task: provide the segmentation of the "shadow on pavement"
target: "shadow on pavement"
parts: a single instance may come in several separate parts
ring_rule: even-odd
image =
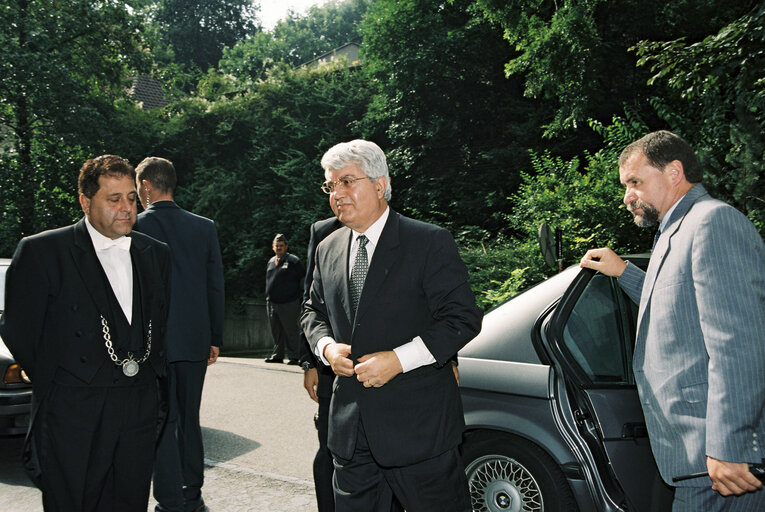
[[[261,446],[261,444],[252,440],[227,431],[204,427],[202,427],[202,435],[205,448],[205,457],[220,462],[225,462],[252,451]]]
[[[17,436],[6,436],[0,437],[0,477],[0,483],[15,486],[35,487],[29,479],[24,471],[21,460],[21,456],[24,440],[24,435]]]

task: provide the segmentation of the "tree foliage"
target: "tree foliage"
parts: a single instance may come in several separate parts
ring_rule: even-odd
[[[188,66],[199,69],[203,74],[211,67],[216,67],[223,53],[224,48],[233,46],[256,32],[258,27],[256,23],[258,8],[251,0],[159,0],[156,4],[154,21],[160,42],[172,48],[176,60]]]
[[[84,0],[53,0],[42,2],[11,0],[0,9],[0,121],[0,133],[4,141],[2,156],[3,170],[0,181],[6,199],[0,207],[0,217],[4,231],[11,237],[0,244],[4,252],[14,246],[17,238],[61,223],[72,218],[74,201],[66,195],[76,188],[76,169],[82,162],[81,158],[103,148],[103,143],[112,129],[113,102],[123,95],[123,79],[128,68],[140,69],[146,66],[146,60],[140,50],[137,29],[140,19],[130,16],[124,5],[108,1]]]
[[[566,0],[475,0],[475,4],[487,18],[504,29],[504,36],[516,53],[507,61],[506,72],[523,77],[527,96],[555,102],[556,112],[546,125],[546,135],[551,136],[581,128],[586,129],[586,121],[591,118],[604,123],[622,112],[624,104],[640,110],[642,116],[649,118],[653,112],[640,100],[647,96],[646,71],[635,68],[636,58],[628,49],[640,41],[682,37],[692,40],[699,39],[750,9],[754,1],[726,3],[723,9],[720,2],[712,0],[594,0],[583,2]]]
[[[366,134],[386,148],[393,178],[393,205],[408,214],[456,229],[472,225],[496,232],[501,230],[501,220],[496,214],[509,210],[507,199],[519,182],[519,170],[528,164],[526,149],[539,140],[538,113],[545,108],[522,99],[518,82],[503,77],[502,64],[510,57],[498,31],[482,19],[471,16],[466,3],[439,4],[425,0],[378,0],[367,15],[361,31],[364,37],[363,60],[377,91],[364,125]]]
[[[300,66],[323,54],[350,42],[360,42],[359,28],[362,19],[373,0],[349,0],[341,3],[329,2],[321,6],[312,6],[304,16],[291,11],[286,18],[278,22],[272,31],[262,31],[230,48],[224,49],[223,58],[220,63],[220,71],[234,76],[240,79],[248,79],[254,81],[264,78],[268,70],[276,64],[282,62],[294,66]]]
[[[638,65],[649,67],[653,75],[648,84],[666,84],[676,95],[674,102],[684,108],[674,110],[666,99],[654,98],[653,103],[670,124],[678,128],[699,152],[706,171],[705,182],[714,194],[730,201],[747,214],[761,232],[765,232],[765,113],[765,6],[761,5],[699,42],[689,44],[686,39],[658,42],[644,41],[637,45]]]
[[[213,101],[194,98],[173,104],[164,136],[151,150],[153,154],[171,159],[179,172],[179,187],[176,199],[182,207],[217,220],[227,278],[227,290],[231,297],[260,296],[264,287],[263,266],[269,255],[272,237],[279,231],[288,235],[291,251],[301,255],[307,245],[308,227],[313,221],[332,215],[325,196],[319,188],[324,176],[319,163],[321,155],[336,142],[358,137],[354,122],[363,116],[369,97],[367,81],[363,73],[346,69],[341,64],[333,68],[292,70],[284,64],[272,69],[266,80],[252,86],[247,93]]]
[[[733,3],[716,0],[591,0],[584,2],[565,0],[352,0],[330,2],[303,15],[292,13],[268,32],[258,27],[256,3],[243,0],[133,0],[123,3],[100,0],[10,0],[0,11],[0,253],[9,256],[21,235],[69,223],[81,214],[76,201],[76,171],[86,158],[109,151],[137,162],[149,154],[171,158],[179,173],[178,202],[185,208],[217,220],[224,257],[228,298],[262,296],[264,268],[274,232],[288,233],[291,251],[303,254],[310,223],[331,213],[321,191],[320,155],[333,144],[361,136],[378,142],[387,153],[393,179],[393,208],[415,217],[450,228],[470,269],[471,284],[486,307],[554,271],[543,264],[535,234],[542,220],[563,231],[565,263],[574,263],[592,245],[609,245],[621,252],[641,252],[648,247],[651,234],[636,228],[622,206],[615,161],[622,147],[651,130],[670,127],[699,149],[712,193],[744,210],[763,232],[764,94],[763,7],[753,0]],[[125,94],[131,76],[145,72],[160,79],[173,102],[163,109],[143,111]],[[348,70],[342,61],[320,70],[301,68],[302,64],[350,41],[362,44],[362,65]]]

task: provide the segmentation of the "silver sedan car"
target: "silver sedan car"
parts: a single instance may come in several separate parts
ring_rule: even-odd
[[[462,449],[474,511],[487,512],[555,511],[653,512],[671,509],[672,490],[662,482],[652,455],[632,370],[637,308],[610,277],[573,266],[501,304],[485,315],[481,333],[459,352],[460,386],[467,428]],[[647,266],[647,254],[629,258],[638,266]]]

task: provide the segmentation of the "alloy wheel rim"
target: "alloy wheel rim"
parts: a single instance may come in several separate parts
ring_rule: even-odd
[[[466,470],[470,492],[472,511],[477,512],[540,512],[544,510],[542,495],[539,485],[531,473],[521,464],[514,459],[501,455],[496,454],[483,456],[472,462]]]

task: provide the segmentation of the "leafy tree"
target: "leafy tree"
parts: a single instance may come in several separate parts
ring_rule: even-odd
[[[488,19],[502,27],[506,39],[515,52],[507,62],[506,72],[523,78],[526,96],[555,102],[557,108],[554,116],[546,123],[546,135],[551,136],[567,131],[577,131],[589,119],[606,122],[623,111],[623,105],[639,108],[642,116],[652,121],[653,112],[643,100],[650,95],[645,84],[648,77],[645,70],[636,69],[636,56],[627,50],[640,41],[682,37],[697,41],[749,10],[756,1],[724,2],[713,0],[679,0],[672,2],[661,0],[595,0],[584,2],[565,0],[475,0],[475,4]],[[579,139],[579,143],[594,148],[593,139]]]
[[[765,233],[765,86],[765,53],[762,48],[765,37],[765,7],[761,3],[751,11],[700,42],[690,44],[684,39],[661,42],[642,42],[636,46],[640,65],[648,66],[654,74],[648,84],[665,84],[674,92],[673,109],[667,100],[655,98],[653,102],[670,125],[679,130],[700,153],[701,160],[706,169],[705,184],[719,197],[729,201],[747,214],[761,232]]]
[[[483,259],[490,262],[499,255],[505,254],[505,264],[493,269],[489,277],[472,284],[481,304],[489,306],[505,299],[521,289],[540,280],[553,272],[543,261],[537,239],[538,228],[542,222],[562,231],[564,267],[576,263],[589,248],[607,246],[622,254],[645,252],[649,249],[653,234],[650,230],[638,229],[622,202],[624,191],[618,179],[618,157],[625,146],[648,132],[647,125],[632,112],[625,118],[615,118],[609,126],[592,121],[591,128],[603,139],[604,147],[595,153],[569,159],[554,156],[547,152],[533,152],[531,157],[533,172],[523,172],[523,181],[513,199],[515,212],[506,218],[518,234],[517,238],[487,247]]]
[[[146,66],[137,30],[138,19],[130,16],[123,4],[92,0],[53,0],[42,2],[11,0],[0,11],[0,106],[0,134],[4,140],[3,161],[0,184],[6,199],[0,207],[0,219],[3,225],[2,251],[14,247],[18,238],[71,219],[74,215],[74,201],[61,198],[76,188],[76,171],[85,156],[103,148],[103,142],[111,132],[112,101],[124,94],[123,79],[128,66],[139,68]]]
[[[252,0],[158,0],[154,20],[160,42],[169,45],[173,50],[175,60],[204,73],[211,67],[216,67],[225,47],[232,47],[238,42],[257,32],[258,27],[256,21],[259,8]]]
[[[176,198],[181,206],[216,220],[223,254],[228,297],[262,296],[264,288],[264,264],[269,256],[271,241],[276,232],[288,234],[291,252],[303,255],[308,239],[308,225],[314,221],[332,215],[326,197],[319,189],[324,176],[319,163],[321,155],[338,141],[359,137],[355,122],[362,117],[370,96],[368,81],[361,70],[348,70],[339,62],[336,67],[319,70],[291,69],[283,63],[271,70],[266,80],[255,84],[241,94],[214,100],[192,98],[178,102],[170,107],[163,137],[152,150],[152,154],[172,159],[179,173],[179,186]]]
[[[509,209],[507,199],[521,180],[517,169],[528,166],[526,149],[539,141],[538,114],[545,108],[522,98],[518,81],[504,78],[502,67],[511,54],[497,29],[467,11],[467,1],[441,4],[423,0],[378,0],[365,17],[362,27],[364,64],[374,81],[377,92],[364,123],[365,135],[379,142],[386,151],[391,169],[394,207],[414,217],[439,223],[456,231],[465,226],[477,226],[495,234],[503,229],[503,221],[498,214]]]
[[[321,6],[312,6],[303,16],[290,10],[286,19],[279,21],[272,31],[262,31],[230,48],[224,49],[223,58],[220,63],[220,71],[244,79],[257,80],[265,77],[267,71],[277,63],[283,62],[296,67],[349,42],[360,42],[359,27],[362,18],[372,4],[372,0],[347,0],[343,2],[329,2]]]

